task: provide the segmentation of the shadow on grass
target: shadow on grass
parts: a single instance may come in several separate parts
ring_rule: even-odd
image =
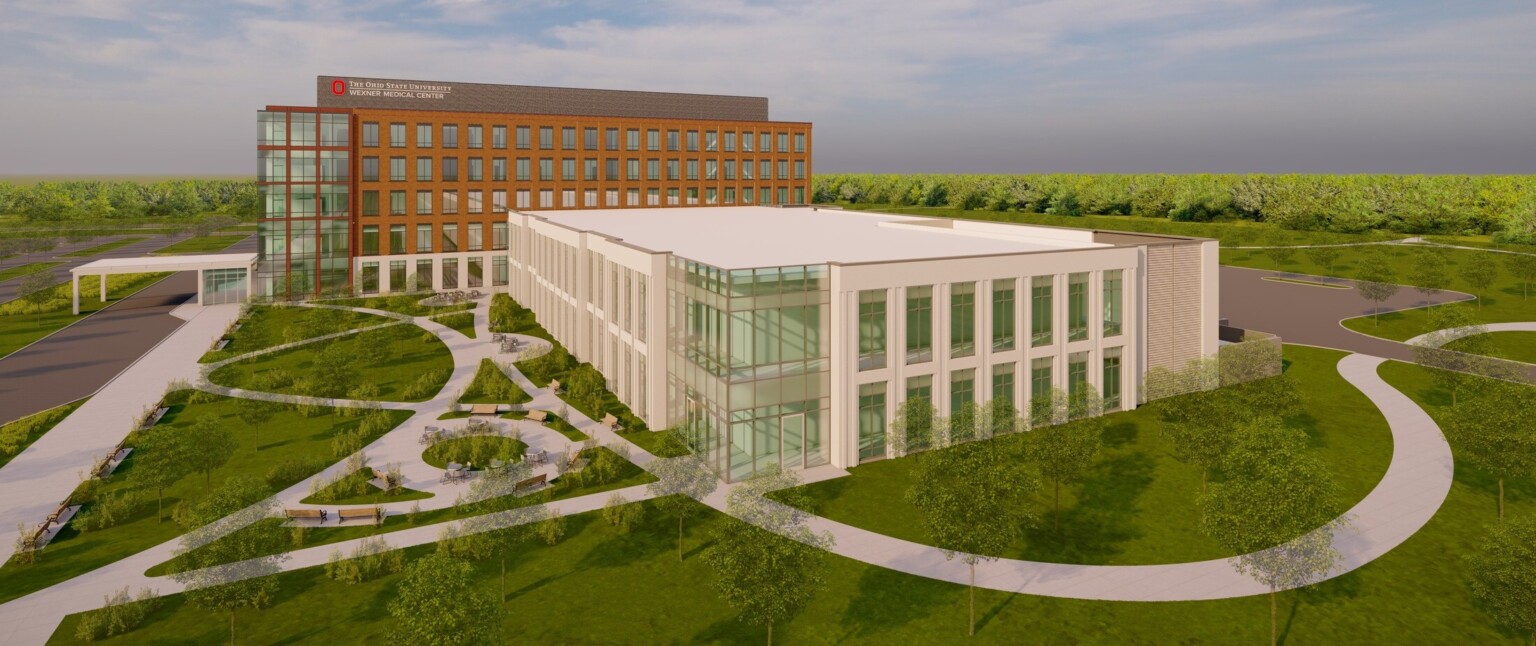
[[[1119,545],[1143,536],[1136,522],[1138,514],[1137,499],[1152,485],[1156,461],[1143,451],[1100,461],[1089,475],[1077,484],[1078,500],[1075,506],[1062,510],[1059,530],[1054,528],[1049,517],[1043,518],[1037,527],[1025,530],[1024,537],[1028,546],[1021,558],[1061,563],[1102,564],[1121,552]]]
[[[845,630],[844,638],[862,639],[883,633],[896,634],[907,624],[930,615],[935,607],[941,606],[953,592],[945,585],[929,580],[915,580],[909,575],[880,567],[865,568],[856,585],[856,590],[838,624]]]

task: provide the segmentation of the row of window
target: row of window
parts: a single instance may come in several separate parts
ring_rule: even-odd
[[[345,114],[285,112],[260,111],[258,115],[258,145],[293,146],[330,146],[341,147],[350,145],[349,126],[349,116]]]
[[[665,150],[676,151],[734,152],[738,150],[745,152],[755,152],[805,153],[807,133],[702,130],[646,129],[644,133],[644,150],[655,151]],[[415,123],[413,129],[405,122],[388,123],[364,122],[362,126],[362,148],[380,147],[382,142],[393,148],[460,148],[460,124]],[[621,130],[617,128],[602,129],[591,127],[581,128],[567,126],[559,128],[559,150],[621,150]],[[469,124],[463,127],[463,146],[470,149],[487,148],[484,125]],[[490,149],[508,148],[508,126],[494,124],[490,129]],[[556,127],[542,125],[538,130],[538,149],[556,150]],[[642,151],[642,129],[630,128],[623,131],[623,150]],[[516,126],[514,146],[518,149],[533,149],[533,130],[532,126]],[[414,140],[407,136],[414,129]],[[381,140],[381,134],[387,132],[387,138]],[[434,134],[441,135],[434,141]]]
[[[390,292],[434,289],[434,259],[415,259],[413,271],[409,271],[408,260],[389,260],[387,267]],[[361,262],[359,276],[360,291],[365,294],[378,294],[381,289],[380,263],[376,261]],[[479,288],[485,285],[484,259],[480,257],[465,258],[465,274],[463,288]],[[443,258],[441,262],[442,271],[441,289],[450,290],[460,288],[460,258]],[[509,285],[508,257],[504,255],[492,256],[491,286],[499,287]]]
[[[887,343],[886,316],[887,289],[861,291],[859,295],[859,370],[881,369],[886,366]],[[934,319],[933,286],[914,286],[905,289],[905,357],[907,365],[932,361]],[[949,355],[955,358],[973,356],[976,352],[978,328],[976,317],[977,282],[951,283],[949,291]],[[1016,278],[991,280],[991,317],[988,340],[993,351],[1009,351],[1016,347]],[[1053,343],[1054,276],[1045,275],[1030,278],[1030,345],[1035,348]],[[1089,272],[1067,274],[1067,338],[1069,342],[1087,340],[1090,334]],[[1120,335],[1123,330],[1124,291],[1122,270],[1103,271],[1101,283],[1102,310],[1101,335],[1106,338]]]
[[[535,208],[533,190],[521,189],[513,192],[515,209],[530,209],[656,206],[762,204],[804,204],[806,190],[802,187],[763,187],[723,188],[708,187],[702,190],[698,188],[645,189],[643,203],[641,189],[627,189],[622,196],[619,189],[560,190],[557,205],[555,189],[545,189],[537,192],[537,204]],[[460,191],[452,191],[415,190],[413,204],[404,189],[386,192],[366,190],[361,193],[361,214],[365,216],[379,216],[386,205],[380,201],[387,196],[388,215],[433,215],[435,206],[439,207],[435,214],[455,215],[460,213]],[[485,213],[484,191],[476,189],[464,192],[464,212],[470,214]],[[508,190],[498,189],[491,191],[490,213],[505,213],[508,209]],[[269,209],[267,217],[281,217]]]
[[[887,407],[887,382],[860,384],[858,399],[858,433],[860,462],[886,457]],[[1122,348],[1105,348],[1100,364],[1100,385],[1104,411],[1120,410],[1122,403]],[[977,394],[977,369],[970,368],[951,371],[949,377],[949,409],[952,415],[970,405],[982,403]],[[1031,360],[1028,387],[1031,401],[1048,401],[1055,386],[1054,357],[1041,357]],[[1019,402],[1015,401],[1015,381],[1016,363],[999,363],[991,365],[990,400],[1002,399],[1017,411]],[[1090,352],[1075,352],[1067,356],[1066,392],[1069,398],[1075,398],[1090,388],[1088,377]],[[933,375],[919,375],[906,378],[904,395],[906,399],[921,398],[933,402]],[[908,446],[908,450],[924,450],[928,446]]]
[[[456,223],[443,223],[438,225],[424,223],[415,225],[414,248],[407,250],[407,226],[403,224],[388,225],[388,248],[380,249],[380,225],[363,225],[360,254],[365,256],[382,255],[403,255],[409,253],[421,254],[438,252],[451,253],[460,251],[460,225]],[[466,237],[464,251],[484,251],[484,223],[468,223],[465,227]],[[508,246],[508,224],[504,222],[491,223],[491,250],[506,250]],[[434,251],[434,239],[441,241]],[[438,229],[434,237],[434,227]]]
[[[806,160],[666,159],[645,159],[643,176],[641,159],[541,158],[537,160],[537,178],[541,181],[556,180],[555,163],[560,162],[559,179],[563,181],[586,181],[653,180],[736,180],[739,174],[742,180],[764,179],[806,179]],[[314,151],[259,151],[261,160],[260,181],[283,181],[282,155],[289,154],[292,168],[291,181],[314,181]],[[461,159],[456,157],[415,157],[414,162],[414,181],[434,181],[434,170],[441,171],[436,178],[442,181],[460,181]],[[388,157],[388,181],[407,181],[410,161],[407,157]],[[361,161],[361,180],[366,181],[381,181],[381,157],[363,157]],[[485,158],[464,158],[466,181],[485,181]],[[513,178],[518,181],[532,181],[534,158],[516,158],[513,162]],[[508,158],[491,158],[490,181],[508,181]],[[331,151],[321,151],[322,182],[336,172],[324,165],[335,162],[326,156]],[[341,165],[339,180],[346,181],[346,152],[337,152]]]

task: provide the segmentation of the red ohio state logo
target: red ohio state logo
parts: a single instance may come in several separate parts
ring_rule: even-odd
[[[331,85],[331,92],[335,95],[339,96],[345,94],[347,89],[346,81],[342,79],[334,79]]]

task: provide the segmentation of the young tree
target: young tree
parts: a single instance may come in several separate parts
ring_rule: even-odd
[[[1296,248],[1290,245],[1285,236],[1277,233],[1269,238],[1262,252],[1274,262],[1277,271],[1284,271],[1284,265],[1289,264],[1294,256]]]
[[[1036,519],[1024,508],[1026,496],[1036,488],[1035,477],[1014,460],[997,459],[987,446],[972,443],[919,455],[914,485],[906,492],[906,499],[919,509],[930,541],[952,559],[958,554],[970,570],[969,617],[969,635],[975,635],[974,591],[976,562],[993,559],[1014,541],[1023,527],[1033,525]]]
[[[1018,410],[1008,398],[1002,397],[994,397],[987,403],[985,419],[990,427],[989,436],[995,437],[1027,429],[1027,421],[1021,418]]]
[[[1206,493],[1209,470],[1218,465],[1230,447],[1235,435],[1232,421],[1228,416],[1230,408],[1224,405],[1230,395],[1227,391],[1190,393],[1166,400],[1161,404],[1164,433],[1172,445],[1172,455],[1179,461],[1198,466],[1201,470],[1201,494]]]
[[[323,348],[314,361],[313,373],[321,391],[327,396],[339,396],[344,394],[356,384],[358,376],[353,364],[355,357],[345,344],[330,342]]]
[[[1335,246],[1313,246],[1306,249],[1307,256],[1316,264],[1325,269],[1326,273],[1332,274],[1334,265],[1341,253],[1340,248]]]
[[[497,641],[504,608],[477,588],[472,565],[442,552],[435,552],[417,561],[409,570],[398,586],[398,596],[388,604],[388,612],[397,621],[393,639],[401,644],[447,645],[490,643]]]
[[[256,430],[271,419],[275,412],[271,403],[261,400],[241,398],[236,403],[236,412],[239,419],[246,424]]]
[[[211,471],[225,464],[235,452],[238,445],[232,433],[220,424],[213,415],[204,415],[189,427],[176,431],[185,435],[184,441],[187,459],[191,468],[205,476],[205,483],[209,481]]]
[[[1506,267],[1509,271],[1522,285],[1523,299],[1529,299],[1530,285],[1536,281],[1536,255],[1518,253],[1506,254]]]
[[[506,600],[506,559],[524,543],[534,537],[538,522],[547,516],[543,503],[476,515],[462,521],[462,525],[448,536],[450,546],[449,553],[456,556],[470,555],[477,559],[494,555],[499,559],[500,572],[498,600]],[[519,480],[494,475],[488,472],[482,474],[482,479],[489,477],[499,477],[512,485]],[[481,503],[489,506],[494,498],[483,498]],[[459,546],[451,545],[455,541],[465,543]]]
[[[1372,311],[1373,322],[1379,322],[1379,313],[1380,305],[1393,297],[1400,288],[1395,282],[1396,277],[1384,254],[1375,254],[1363,260],[1356,284],[1356,289],[1363,298],[1377,305]]]
[[[655,506],[664,514],[675,515],[678,520],[678,560],[683,561],[684,522],[688,514],[698,509],[697,502],[714,491],[720,482],[700,457],[694,454],[668,458],[659,458],[650,464],[650,472],[658,479],[646,485],[653,498]]]
[[[52,271],[44,270],[30,273],[23,277],[17,288],[17,297],[36,308],[34,322],[39,323],[43,305],[52,299],[58,284],[54,279]]]
[[[898,457],[913,451],[921,451],[932,447],[936,422],[936,410],[931,402],[925,397],[909,397],[897,407],[896,415],[887,428],[887,441]]]
[[[155,491],[157,500],[157,522],[163,521],[163,491],[193,472],[192,461],[189,455],[185,434],[175,427],[161,426],[144,433],[137,444],[134,459],[136,464],[129,477],[144,487]]]
[[[1447,260],[1444,254],[1434,250],[1419,254],[1409,280],[1414,284],[1414,289],[1424,295],[1426,299],[1432,299],[1438,292],[1447,288],[1450,282]]]
[[[1484,608],[1498,623],[1528,633],[1532,644],[1536,644],[1536,517],[1527,517],[1494,526],[1488,533],[1478,551],[1468,557],[1472,592]]]
[[[1505,479],[1528,477],[1536,470],[1536,436],[1531,433],[1529,416],[1536,407],[1536,389],[1528,385],[1493,380],[1480,395],[1453,407],[1446,433],[1456,446],[1458,457],[1465,457],[1475,465],[1496,475],[1499,489],[1498,518],[1503,520],[1505,505]]]
[[[1498,278],[1499,270],[1498,265],[1491,253],[1479,253],[1474,255],[1461,266],[1461,279],[1473,288],[1479,310],[1481,307],[1481,296]]]
[[[1337,496],[1329,471],[1320,461],[1306,453],[1307,438],[1303,432],[1260,419],[1244,427],[1221,465],[1227,480],[1212,485],[1200,499],[1202,531],[1229,550],[1241,555],[1233,559],[1234,566],[1270,589],[1271,643],[1276,643],[1278,634],[1277,592],[1310,584],[1324,577],[1338,563],[1339,555],[1332,545],[1333,532],[1339,525]]]
[[[1436,386],[1451,393],[1454,406],[1458,401],[1459,394],[1468,387],[1476,385],[1479,380],[1474,375],[1487,371],[1483,364],[1489,362],[1485,355],[1491,350],[1485,328],[1475,323],[1463,307],[1437,307],[1429,313],[1430,326],[1435,330],[1425,341],[1414,345],[1415,362],[1437,370],[1429,371]],[[1442,347],[1455,340],[1461,340],[1457,351]]]
[[[1091,404],[1085,403],[1086,397],[1080,397],[1070,408],[1084,410],[1083,414],[1066,423],[1036,426],[1025,439],[1025,456],[1037,465],[1042,476],[1053,483],[1053,528],[1059,529],[1059,493],[1062,484],[1078,477],[1093,465],[1102,447],[1103,417],[1086,413]],[[1063,398],[1058,393],[1053,399]]]
[[[235,644],[237,611],[242,608],[263,608],[270,604],[278,589],[278,579],[274,576],[287,556],[282,553],[289,540],[287,531],[278,524],[261,522],[271,516],[277,505],[262,482],[251,478],[237,478],[229,481],[193,506],[185,519],[187,526],[194,529],[182,537],[177,556],[181,569],[171,576],[187,586],[186,596],[191,603],[202,608],[229,613],[231,644]]]
[[[988,438],[987,431],[991,430],[983,418],[983,412],[979,405],[972,401],[963,403],[941,426],[945,432],[945,446],[951,446]]]

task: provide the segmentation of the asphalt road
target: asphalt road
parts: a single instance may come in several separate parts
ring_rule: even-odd
[[[51,269],[56,280],[61,282],[70,281],[69,269],[100,259],[137,257],[144,256],[158,249],[191,237],[188,233],[169,236],[158,234],[144,234],[145,239],[99,254],[88,257],[68,257],[63,254],[91,247],[132,236],[116,235],[97,238],[81,243],[66,243],[52,251],[22,255],[0,261],[0,269],[38,262],[59,262],[64,263]],[[0,282],[0,303],[14,299],[21,282],[20,277]],[[248,236],[225,251],[213,253],[233,253],[245,251],[255,251],[255,242],[253,234]]]

